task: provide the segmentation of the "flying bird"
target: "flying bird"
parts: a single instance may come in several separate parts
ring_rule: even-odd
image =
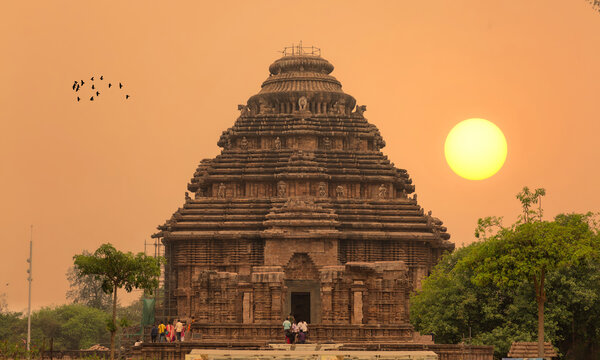
[[[94,100],[93,95],[90,99],[90,101],[93,101]]]
[[[126,99],[127,99],[131,96],[128,95],[126,95]]]
[[[110,82],[108,85],[108,87],[109,89],[112,85]]]
[[[96,90],[96,96],[100,95],[99,94],[98,90],[97,92]]]
[[[103,76],[102,77],[101,75],[100,80],[103,80]]]
[[[83,86],[84,85],[84,81],[82,79],[81,81],[81,85]]]
[[[79,102],[80,101],[80,97],[77,97],[77,101]]]
[[[122,88],[123,87],[122,83],[119,83],[119,88]]]
[[[94,77],[92,75],[91,80],[92,81],[94,81]]]
[[[94,86],[93,83],[91,88],[94,89],[96,88]]]
[[[74,91],[77,85],[78,87],[77,81],[75,81],[73,85],[73,89]]]
[[[80,87],[78,83],[77,86],[75,90],[77,92],[78,91]]]

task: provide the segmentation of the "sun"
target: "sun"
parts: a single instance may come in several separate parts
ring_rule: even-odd
[[[444,147],[446,160],[451,169],[458,175],[466,179],[473,180],[482,180],[491,177],[501,169],[506,159],[507,153],[507,144],[505,136],[497,126],[488,120],[477,118],[472,118],[461,122],[454,126],[447,136]]]

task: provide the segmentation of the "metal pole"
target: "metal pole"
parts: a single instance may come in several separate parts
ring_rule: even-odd
[[[31,296],[32,274],[32,247],[33,229],[33,225],[31,225],[30,244],[30,255],[27,261],[29,262],[29,267],[28,271],[29,275],[28,278],[29,286],[28,309],[28,318],[27,339],[27,344],[28,358],[30,358],[30,352],[31,330]]]

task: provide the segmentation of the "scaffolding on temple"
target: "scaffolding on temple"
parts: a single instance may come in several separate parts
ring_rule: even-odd
[[[293,44],[289,47],[285,47],[281,52],[284,56],[309,55],[316,56],[321,56],[321,49],[313,46],[309,47],[302,47],[302,41],[300,41],[298,45]]]

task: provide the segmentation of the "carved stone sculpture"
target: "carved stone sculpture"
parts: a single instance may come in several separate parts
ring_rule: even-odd
[[[240,144],[240,149],[244,151],[248,150],[248,141],[245,136],[241,139]]]
[[[355,113],[361,116],[363,116],[363,115],[367,108],[366,105],[357,105],[356,108]]]
[[[345,189],[342,185],[338,185],[336,188],[336,195],[338,198],[345,197]]]
[[[325,182],[321,182],[320,184],[319,182],[318,195],[322,198],[327,197],[327,185]]]
[[[323,140],[323,148],[327,150],[331,149],[331,139],[330,141],[329,137],[325,137]]]
[[[283,181],[279,181],[277,185],[277,193],[278,197],[286,197],[287,195],[287,184]]]
[[[304,96],[303,96],[298,100],[299,110],[302,111],[306,111],[307,106],[308,102],[306,97]]]
[[[190,197],[188,192],[185,192],[185,198],[186,202],[191,200],[191,197]]]
[[[378,190],[378,198],[381,199],[386,199],[388,196],[388,189],[386,185],[385,184],[381,184]]]
[[[218,188],[218,192],[217,197],[220,198],[225,198],[226,196],[226,185],[224,183],[220,183],[219,187]]]
[[[274,146],[275,150],[280,150],[281,148],[281,141],[279,137],[276,137],[274,141]]]
[[[250,111],[249,112],[249,107],[246,105],[241,104],[239,105],[238,106],[238,110],[240,110],[240,115],[243,116],[248,116]]]

